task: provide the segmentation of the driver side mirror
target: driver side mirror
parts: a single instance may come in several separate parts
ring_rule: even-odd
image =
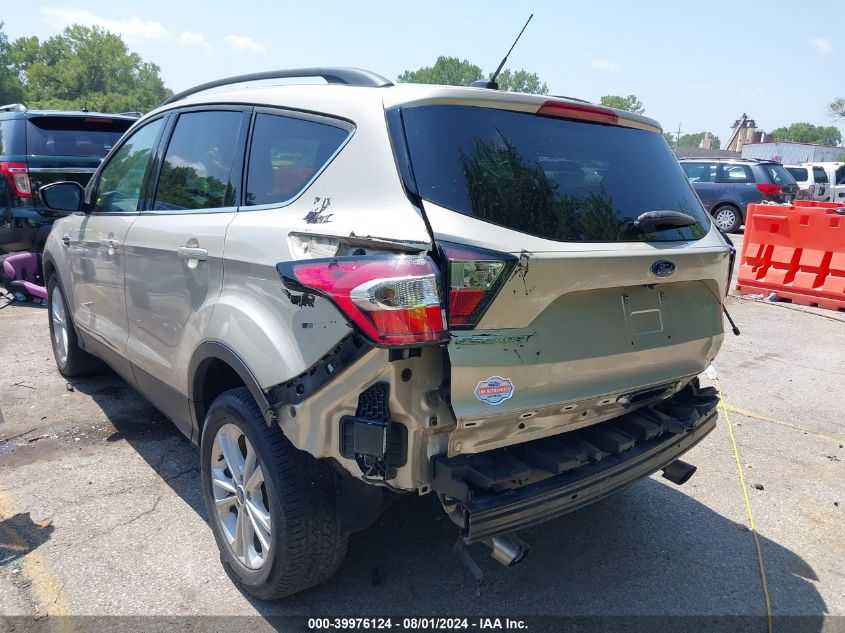
[[[41,187],[39,191],[42,200],[49,209],[59,211],[73,212],[81,210],[84,192],[83,188],[79,183],[70,181],[63,181],[49,184]]]

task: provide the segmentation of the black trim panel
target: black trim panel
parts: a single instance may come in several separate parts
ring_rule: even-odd
[[[193,422],[190,410],[190,403],[189,398],[172,387],[136,365],[133,365],[138,390],[158,409],[167,416],[188,439],[193,439]]]

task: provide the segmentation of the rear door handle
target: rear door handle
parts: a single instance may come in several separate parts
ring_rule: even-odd
[[[178,250],[179,257],[186,260],[206,261],[208,258],[208,253],[207,249],[196,247],[181,246]]]
[[[105,239],[100,243],[107,248],[113,249],[117,248],[120,244],[119,240],[113,239]]]
[[[70,245],[71,239],[69,235],[66,234],[62,236],[61,241],[64,246],[67,247]]]

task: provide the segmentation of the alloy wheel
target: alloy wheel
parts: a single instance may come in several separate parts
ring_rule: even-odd
[[[66,312],[61,292],[57,285],[52,289],[51,300],[50,318],[52,326],[52,341],[54,349],[61,365],[66,364],[68,356],[68,329]]]
[[[210,456],[211,462],[210,466],[212,489],[216,510],[215,518],[234,557],[247,568],[254,570],[261,568],[267,560],[271,545],[272,526],[269,508],[269,501],[263,472],[254,449],[243,431],[236,424],[226,423],[218,430],[215,436]]]

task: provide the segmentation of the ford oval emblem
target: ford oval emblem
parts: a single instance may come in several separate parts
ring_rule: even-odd
[[[666,260],[658,260],[652,264],[650,271],[653,276],[657,278],[666,278],[672,275],[676,271],[676,266],[673,262]]]

